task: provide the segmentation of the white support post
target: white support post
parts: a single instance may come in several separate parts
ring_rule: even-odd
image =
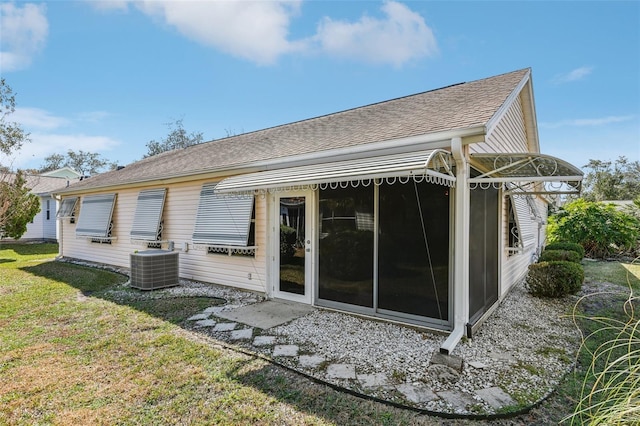
[[[467,147],[462,145],[462,138],[456,137],[451,140],[452,153],[456,162],[455,214],[454,219],[454,271],[453,304],[454,327],[450,335],[440,347],[440,353],[449,354],[455,347],[464,335],[469,318],[469,233],[470,211],[469,169],[467,159]]]

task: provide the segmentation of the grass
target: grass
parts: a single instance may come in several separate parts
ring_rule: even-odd
[[[594,295],[584,296],[576,306],[573,317],[583,336],[579,362],[582,368],[582,382],[574,414],[565,419],[572,424],[640,424],[640,317],[638,313],[640,302],[638,295],[640,288],[640,263],[609,263],[592,274],[602,282],[622,282],[623,276],[627,284],[626,289],[621,286],[597,295],[597,299],[608,301],[608,306],[599,306],[590,302]]]
[[[345,424],[440,424],[439,420],[341,393],[258,359],[217,346],[215,341],[181,328],[180,324],[189,316],[217,302],[200,298],[184,298],[153,300],[132,298],[116,300],[110,295],[126,281],[126,277],[106,271],[53,261],[58,249],[55,244],[7,245],[0,247],[0,425],[41,424],[73,425],[82,424],[300,424],[308,425]]]
[[[220,301],[203,298],[183,298],[152,300],[135,296],[135,291],[123,299],[121,290],[126,277],[106,271],[53,261],[57,251],[56,244],[0,246],[0,424],[209,424],[412,425],[429,424],[468,425],[477,423],[465,420],[444,420],[361,399],[312,382],[296,374],[255,358],[225,349],[212,340],[180,327],[186,318]],[[585,378],[591,383],[597,381],[589,376],[591,357],[587,351],[580,351],[578,369],[564,381],[555,396],[532,414],[501,424],[554,423],[566,416],[579,401]],[[589,280],[614,283],[624,293],[629,270],[631,288],[640,292],[640,266],[616,262],[590,262],[585,264],[585,274]],[[589,304],[589,314],[613,318],[625,318],[620,306],[613,306],[608,302]],[[595,346],[611,340],[612,334],[605,330],[603,335],[596,334]],[[598,328],[595,324],[579,323],[586,336]],[[601,371],[605,360],[598,360],[593,371]],[[543,348],[550,353],[556,353],[555,348]]]

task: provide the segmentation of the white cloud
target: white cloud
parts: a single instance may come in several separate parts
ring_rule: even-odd
[[[65,118],[56,116],[48,111],[39,108],[17,107],[13,114],[9,115],[7,119],[12,122],[17,122],[23,127],[27,128],[46,129],[55,129],[69,124],[69,120]]]
[[[55,153],[60,154],[65,154],[69,150],[79,151],[80,150],[91,152],[101,152],[106,150],[110,150],[120,145],[120,142],[106,136],[94,136],[82,134],[65,134],[43,133],[34,132],[30,136],[31,142],[24,144],[21,150],[16,154],[12,165],[17,168],[26,167],[30,166],[35,167],[42,164],[45,157]]]
[[[323,51],[331,55],[357,59],[372,63],[388,63],[399,66],[406,62],[417,58],[434,55],[438,52],[436,40],[432,31],[426,24],[422,16],[410,10],[406,5],[392,1],[388,1],[382,6],[382,10],[386,16],[383,20],[365,16],[356,22],[335,21],[327,17],[320,23],[316,39],[320,44]]]
[[[231,55],[247,59],[260,64],[273,64],[279,56],[301,49],[304,43],[287,40],[289,25],[292,17],[298,13],[300,1],[153,1],[147,0],[135,4],[146,14],[159,18],[185,36],[206,45],[214,47]]]
[[[635,117],[632,115],[627,115],[625,116],[610,116],[597,118],[579,119],[564,120],[556,122],[550,123],[540,123],[540,127],[551,128],[555,128],[569,126],[579,127],[592,126],[600,126],[628,121],[633,119]]]
[[[12,3],[2,3],[0,7],[0,68],[4,71],[13,71],[26,68],[31,64],[32,58],[42,50],[45,44],[48,33],[48,22],[46,16],[46,4],[37,4],[26,3],[22,8]]]
[[[553,80],[554,82],[559,84],[564,83],[572,82],[581,80],[590,75],[593,70],[593,67],[584,66],[573,70],[567,73],[556,75]]]
[[[384,17],[380,19],[366,16],[355,22],[336,20],[326,17],[318,24],[316,35],[307,38],[291,39],[289,32],[292,20],[301,13],[302,0],[238,1],[168,1],[152,0],[130,1],[119,0],[115,2],[101,1],[91,4],[99,10],[109,9],[127,11],[129,4],[135,5],[137,9],[160,22],[173,28],[186,37],[231,55],[263,65],[273,64],[283,55],[308,52],[314,49],[329,56],[346,57],[370,63],[401,65],[408,61],[436,54],[438,50],[435,37],[422,16],[397,1],[387,1],[381,7]]]

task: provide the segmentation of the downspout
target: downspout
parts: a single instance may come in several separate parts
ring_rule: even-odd
[[[62,257],[63,249],[63,227],[64,229],[63,219],[56,218],[56,236],[58,240],[59,247],[58,258]],[[56,204],[60,202],[63,198],[58,194],[52,194],[52,198],[57,202],[53,204],[55,209]],[[67,187],[69,183],[67,180]],[[57,213],[57,208],[56,211]]]
[[[455,213],[454,220],[454,273],[453,302],[454,326],[452,331],[440,348],[440,353],[449,354],[464,336],[469,317],[469,234],[470,210],[469,169],[467,159],[468,148],[463,146],[461,137],[453,137],[451,141],[451,151],[456,163]]]

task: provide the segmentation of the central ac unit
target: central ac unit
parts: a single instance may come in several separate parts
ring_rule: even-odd
[[[179,285],[179,271],[178,256],[179,252],[175,251],[159,250],[148,250],[130,254],[131,286],[142,290],[151,290]]]

